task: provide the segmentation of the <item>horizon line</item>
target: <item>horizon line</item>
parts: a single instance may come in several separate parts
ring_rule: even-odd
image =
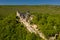
[[[60,7],[60,4],[0,4],[1,5],[59,5]]]

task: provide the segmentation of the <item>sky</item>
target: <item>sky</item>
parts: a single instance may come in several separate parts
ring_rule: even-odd
[[[53,5],[60,5],[60,0],[0,0],[0,5],[43,5],[47,4],[48,6],[48,4]]]

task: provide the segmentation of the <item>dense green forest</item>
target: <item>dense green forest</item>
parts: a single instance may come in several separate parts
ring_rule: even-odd
[[[16,20],[15,16],[16,17],[15,15],[10,15],[12,16],[7,16],[7,17],[0,21],[0,40],[40,40],[41,38],[33,33],[32,34],[28,32],[30,31],[26,31],[28,30],[24,27],[25,26],[20,23],[17,23]]]
[[[17,24],[16,19],[16,13],[17,9],[18,9],[23,12],[27,11],[28,9],[33,16],[34,14],[34,17],[32,21],[30,22],[36,24],[40,30],[44,33],[47,38],[50,36],[56,35],[55,34],[60,32],[60,6],[52,6],[54,5],[50,6],[46,5],[47,6],[43,5],[45,6],[42,5],[40,6],[0,6],[0,40],[44,40],[42,39],[37,35],[33,34],[35,33],[30,33],[24,26],[24,25],[19,22]],[[58,40],[60,40],[60,34],[57,39]]]
[[[38,14],[40,13],[36,14],[35,15],[32,21],[31,22],[38,25],[38,27],[46,36],[47,37],[52,36],[60,32],[60,15],[58,14]]]

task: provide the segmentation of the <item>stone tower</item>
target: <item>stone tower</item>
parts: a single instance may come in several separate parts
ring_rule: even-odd
[[[30,12],[28,10],[26,13],[26,20],[27,22],[30,16]]]

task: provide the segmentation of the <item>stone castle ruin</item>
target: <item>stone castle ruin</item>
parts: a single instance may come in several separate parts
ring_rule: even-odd
[[[32,17],[29,11],[25,12],[25,13],[18,11],[17,12],[16,18],[19,18],[16,20],[18,21],[18,19],[24,20],[27,22],[29,22],[29,19],[32,20]]]
[[[25,27],[26,27],[29,32],[37,34],[41,37],[46,40],[45,35],[41,32],[38,30],[37,25],[33,24],[30,24],[30,22],[33,18],[33,14],[32,16],[29,11],[25,12],[25,13],[18,11],[17,12],[17,16],[16,14],[17,17],[15,18],[19,18],[16,20],[22,23],[23,23]],[[18,19],[19,19],[20,20],[18,20]]]

